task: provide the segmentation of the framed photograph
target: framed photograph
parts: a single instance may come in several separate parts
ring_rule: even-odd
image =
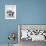
[[[16,5],[5,5],[5,19],[16,19]]]
[[[38,25],[34,24],[36,25],[31,24],[33,25],[29,24],[21,24],[19,25],[18,26],[18,39],[19,37],[18,41],[20,42],[21,40],[25,40],[38,41],[46,41],[46,25]]]

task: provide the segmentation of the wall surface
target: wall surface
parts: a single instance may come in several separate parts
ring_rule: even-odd
[[[17,24],[46,24],[46,0],[0,0],[0,44],[7,44],[8,43],[8,39],[7,39],[9,32],[11,32],[15,31],[17,35],[18,30],[17,29]],[[5,5],[7,4],[16,5],[16,20],[7,20],[3,19],[5,18],[5,11],[4,13],[5,9]],[[17,40],[16,41],[17,43]]]

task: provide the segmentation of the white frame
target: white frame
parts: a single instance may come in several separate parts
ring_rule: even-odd
[[[18,44],[20,41],[20,26],[23,25],[32,25],[30,24],[18,24]],[[46,41],[46,40],[40,40],[42,41]],[[35,25],[36,25],[36,24],[35,23]]]
[[[16,5],[5,5],[5,19],[16,19]],[[7,13],[6,13],[8,9],[9,11],[9,9],[13,11],[14,11],[14,17],[9,17]]]

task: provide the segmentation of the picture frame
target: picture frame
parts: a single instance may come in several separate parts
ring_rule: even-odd
[[[16,5],[5,5],[5,19],[16,19]]]

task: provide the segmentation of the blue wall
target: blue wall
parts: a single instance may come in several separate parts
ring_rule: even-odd
[[[10,32],[15,31],[17,33],[18,32],[17,28],[17,24],[46,24],[46,0],[0,0],[0,45],[2,43],[6,43],[7,45],[8,41],[7,37],[9,33]],[[4,19],[5,15],[5,11],[4,13],[5,9],[5,4],[11,4],[12,6],[12,4],[16,5],[16,20],[6,20]],[[17,43],[17,40],[16,41]]]

